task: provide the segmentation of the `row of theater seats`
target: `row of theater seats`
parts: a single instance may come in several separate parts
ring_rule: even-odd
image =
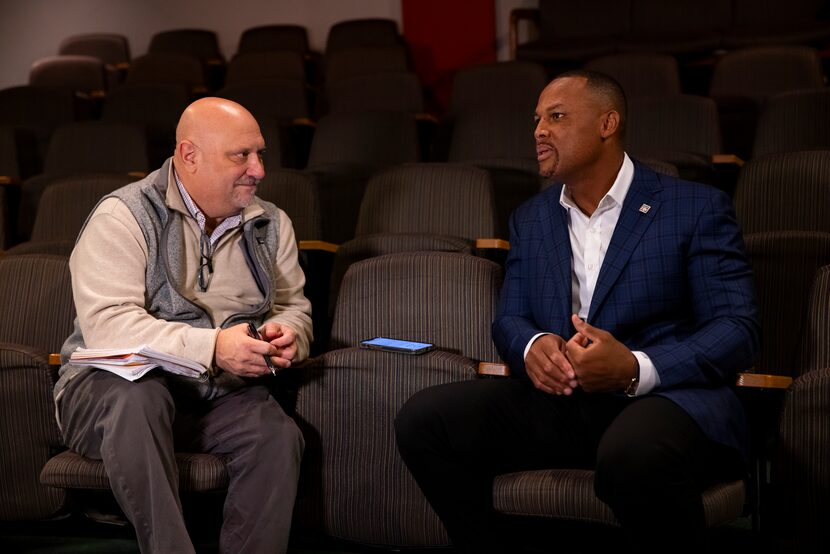
[[[268,169],[297,166],[289,153],[305,139],[308,143],[306,169],[319,179],[325,227],[320,238],[339,243],[352,237],[363,189],[370,175],[382,168],[423,159],[424,142],[432,143],[432,153],[447,152],[432,158],[486,168],[493,178],[498,208],[499,236],[505,238],[507,216],[519,203],[538,191],[532,121],[518,106],[530,102],[529,87],[515,87],[515,104],[505,101],[496,110],[495,99],[461,92],[479,89],[474,84],[482,81],[503,82],[504,75],[520,75],[530,68],[521,65],[499,64],[469,69],[456,77],[458,97],[470,99],[467,103],[459,100],[454,113],[431,132],[432,141],[425,141],[415,117],[405,112],[365,112],[328,114],[301,139],[299,131],[263,116],[261,125],[268,147],[265,163]],[[146,131],[133,124],[108,121],[63,124],[49,137],[42,174],[29,177],[18,187],[21,159],[32,156],[36,149],[21,147],[22,137],[48,133],[48,124],[38,126],[33,115],[13,127],[0,127],[0,164],[8,170],[10,186],[0,188],[9,208],[3,215],[6,247],[29,237],[40,195],[54,178],[84,172],[145,173],[159,165],[171,150],[171,138],[157,142],[152,166]],[[689,95],[668,95],[631,100],[626,149],[637,157],[675,165],[681,176],[714,184],[732,193],[736,187],[737,159],[722,154],[717,113],[713,100]],[[830,133],[827,115],[830,110],[830,89],[818,89],[778,94],[766,102],[758,127],[753,156],[830,147]],[[11,88],[0,92],[0,108],[27,105]],[[179,107],[162,111],[174,120]],[[129,114],[129,102],[115,112]],[[535,87],[543,86],[544,80],[536,73]],[[55,98],[40,90],[37,98]],[[144,105],[151,112],[153,102]],[[35,103],[28,104],[30,114]]]
[[[697,92],[681,86],[680,66],[676,57],[652,52],[609,55],[588,60],[584,67],[609,74],[619,80],[630,99],[693,92],[706,95],[716,102],[720,112],[726,150],[746,158],[751,152],[754,127],[759,112],[767,98],[785,91],[824,89],[825,79],[817,49],[805,46],[778,46],[749,48],[725,53],[713,63],[711,80],[705,91]],[[355,70],[338,79],[331,79],[322,86],[312,87],[303,79],[300,54],[279,52],[252,52],[231,62],[225,86],[212,93],[248,104],[258,117],[295,118],[318,118],[324,114],[363,111],[403,111],[415,114],[425,112],[424,96],[420,82],[402,55],[399,63],[377,64],[366,52],[354,55]],[[489,76],[466,77],[478,90],[460,95],[454,94],[447,116],[458,113],[459,107],[483,97],[497,97],[509,104],[532,113],[538,88],[537,80],[544,83],[548,76],[542,66],[531,62],[525,62],[512,69],[505,67]],[[129,81],[129,87],[163,83],[184,89],[179,95],[188,98],[186,83],[177,80],[182,71],[172,71],[169,78],[162,75]],[[30,84],[56,86],[78,89],[67,66],[60,72],[61,78],[34,80]],[[107,95],[116,95],[115,104],[124,104],[126,94],[115,89]],[[291,65],[284,56],[298,56]],[[152,89],[145,89],[144,94],[152,94]],[[514,92],[523,86],[525,92]]]
[[[316,84],[323,81],[331,82],[368,71],[405,71],[410,65],[408,50],[394,20],[384,19],[343,20],[332,26],[328,33],[324,53],[320,54],[310,48],[306,28],[296,25],[266,25],[247,29],[241,34],[237,51],[228,64],[222,54],[216,32],[202,29],[174,29],[153,34],[146,54],[132,58],[127,37],[111,33],[96,33],[70,36],[62,41],[57,55],[35,60],[30,73],[30,84],[70,86],[76,90],[94,96],[101,96],[122,83],[173,82],[187,86],[192,94],[218,90],[223,85],[256,78],[283,78]]]
[[[306,451],[295,518],[296,533],[391,547],[447,545],[447,536],[396,453],[392,423],[398,409],[415,391],[438,383],[483,377],[498,359],[488,332],[503,274],[500,265],[467,253],[418,251],[377,256],[354,263],[344,276],[334,315],[330,346],[303,366],[283,374],[273,383],[276,393],[305,433]],[[763,354],[758,366],[795,379],[783,399],[774,389],[776,377],[767,377],[761,389],[750,374],[737,384],[757,432],[753,442],[754,478],[711,489],[703,496],[708,522],[712,527],[739,516],[746,510],[764,521],[770,537],[801,541],[806,551],[821,551],[830,543],[822,517],[828,509],[826,452],[830,446],[826,413],[830,387],[830,233],[783,231],[747,235],[747,242],[765,321]],[[51,392],[57,367],[50,366],[48,353],[57,351],[71,328],[73,312],[66,256],[27,254],[0,257],[0,315],[7,324],[0,331],[0,398],[4,416],[0,421],[6,456],[0,456],[0,467],[9,485],[0,492],[0,520],[21,522],[54,518],[69,511],[98,508],[98,497],[86,493],[109,490],[102,464],[65,450],[55,425]],[[500,476],[493,485],[496,509],[511,514],[617,525],[608,508],[594,497],[590,471],[551,469]],[[181,452],[178,457],[182,493],[216,492],[228,487],[223,458]],[[378,335],[433,342],[438,349],[418,357],[358,349],[358,341]]]
[[[713,52],[769,44],[801,44],[823,46],[830,42],[830,14],[826,2],[811,0],[676,0],[670,3],[659,0],[589,0],[582,2],[570,2],[566,0],[540,0],[536,9],[520,8],[511,11],[510,26],[511,50],[515,58],[554,64],[581,62],[594,57],[619,52],[660,52],[689,58],[707,56]],[[524,22],[531,22],[536,32],[530,39],[519,43],[520,25]]]
[[[258,195],[284,209],[292,219],[308,275],[307,295],[314,301],[317,348],[325,348],[332,311],[343,275],[352,263],[376,255],[401,251],[430,250],[477,252],[497,261],[504,259],[507,235],[498,214],[500,198],[491,173],[478,167],[460,164],[423,163],[397,165],[372,174],[359,195],[347,195],[355,189],[329,186],[313,172],[284,169],[269,170],[258,188]],[[830,203],[830,149],[767,155],[749,161],[740,171],[734,202],[743,231],[749,238],[759,233],[787,231],[830,233],[830,221],[825,214]],[[83,222],[98,200],[107,193],[134,180],[131,176],[114,174],[81,174],[54,178],[41,196],[30,240],[8,249],[7,254],[42,253],[69,255]],[[650,161],[646,163],[664,173],[678,175],[675,167]],[[786,337],[796,340],[796,325],[785,330]],[[537,181],[534,194],[552,183]],[[770,362],[770,371],[787,360]]]

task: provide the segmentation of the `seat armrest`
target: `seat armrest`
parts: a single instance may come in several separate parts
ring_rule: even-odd
[[[778,389],[783,390],[789,388],[793,380],[790,376],[785,376],[743,372],[738,374],[736,380],[736,386],[745,389]]]
[[[313,130],[316,126],[316,123],[312,119],[304,117],[296,117],[291,120],[291,125],[298,127],[307,127]]]
[[[732,198],[734,196],[740,171],[745,162],[739,157],[733,154],[715,154],[711,157],[711,161],[714,171],[714,180],[711,184],[724,191]]]
[[[540,13],[539,9],[529,8],[517,8],[510,11],[509,28],[509,37],[510,59],[515,60],[518,43],[518,27],[520,22],[525,21],[532,23],[538,30],[540,19]]]
[[[510,246],[508,241],[496,238],[480,238],[475,240],[475,252],[477,256],[497,263],[503,267],[506,261]]]
[[[510,377],[510,369],[506,364],[489,362],[479,362],[477,370],[477,375],[480,377]]]
[[[476,249],[492,249],[503,250],[507,251],[510,247],[509,242],[505,240],[496,238],[480,238],[475,240],[475,245]]]
[[[712,157],[712,163],[718,165],[733,165],[738,167],[742,167],[745,163],[743,159],[733,154],[714,154]]]
[[[300,251],[308,252],[317,251],[336,253],[339,247],[338,245],[329,242],[317,240],[300,240],[298,243],[298,247]]]

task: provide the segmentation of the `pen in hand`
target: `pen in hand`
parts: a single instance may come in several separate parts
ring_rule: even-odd
[[[263,340],[255,325],[251,322],[248,322],[248,330],[250,337],[259,340]],[[268,368],[273,376],[276,376],[277,372],[276,368],[273,364],[268,355],[263,355],[264,360]]]

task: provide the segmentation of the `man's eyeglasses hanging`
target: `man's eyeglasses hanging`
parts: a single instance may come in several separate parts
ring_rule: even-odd
[[[212,249],[210,240],[205,233],[202,233],[200,239],[200,261],[198,277],[198,284],[202,292],[206,292],[209,285],[213,270],[212,265]]]

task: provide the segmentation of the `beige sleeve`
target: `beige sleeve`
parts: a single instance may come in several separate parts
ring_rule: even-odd
[[[291,220],[283,211],[279,210],[280,215],[279,230],[279,249],[276,262],[275,300],[272,306],[270,315],[266,321],[286,325],[292,328],[296,334],[297,354],[295,358],[296,363],[308,357],[310,344],[313,336],[311,314],[311,305],[309,301],[304,295],[305,276],[299,265],[298,250]]]
[[[145,274],[148,253],[145,240],[136,220],[122,201],[112,198],[102,202],[91,217],[71,255],[70,262],[73,293],[81,330],[87,348],[125,348],[146,344],[160,351],[190,359],[210,368],[213,360],[215,343],[218,329],[205,329],[195,328],[183,323],[169,322],[154,317],[145,310]]]

